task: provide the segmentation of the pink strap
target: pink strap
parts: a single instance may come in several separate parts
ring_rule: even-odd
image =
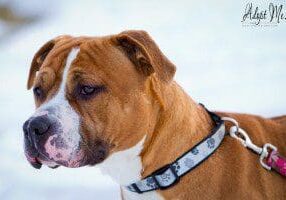
[[[286,178],[286,159],[280,155],[279,154],[278,152],[273,150],[269,155],[266,162],[268,166],[269,166],[283,176],[285,176]]]

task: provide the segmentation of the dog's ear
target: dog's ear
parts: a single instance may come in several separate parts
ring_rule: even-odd
[[[152,75],[150,74],[155,73],[159,79],[165,82],[171,81],[175,73],[176,68],[161,51],[156,44],[148,34],[148,33],[144,31],[131,30],[129,31],[125,31],[115,36],[117,44],[121,46],[127,55],[134,64],[137,70],[147,76]]]
[[[38,50],[33,59],[32,62],[29,73],[27,85],[27,89],[29,90],[32,86],[33,85],[37,70],[38,72],[45,59],[49,53],[53,48],[55,44],[55,40],[51,40],[46,43]]]

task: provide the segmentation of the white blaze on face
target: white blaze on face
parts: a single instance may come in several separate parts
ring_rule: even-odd
[[[64,162],[66,166],[71,167],[78,167],[80,161],[83,156],[83,152],[80,152],[79,145],[81,138],[79,131],[79,116],[74,110],[69,103],[65,96],[67,91],[65,91],[68,73],[69,70],[73,61],[76,57],[80,49],[72,49],[67,58],[66,63],[64,70],[61,84],[57,93],[52,99],[38,108],[33,116],[39,116],[47,114],[47,115],[55,120],[55,123],[53,124],[55,133],[50,136],[47,140],[44,146],[45,151],[49,160],[62,163]]]

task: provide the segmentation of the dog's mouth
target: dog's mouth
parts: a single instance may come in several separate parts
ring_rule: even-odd
[[[27,148],[28,144],[25,144],[25,155],[27,159],[32,166],[37,169],[39,169],[44,165],[48,166],[50,168],[54,169],[60,167],[58,166],[63,166],[71,168],[75,168],[83,166],[87,164],[87,161],[86,156],[83,156],[83,152],[81,150],[77,150],[72,154],[68,157],[63,157],[66,156],[62,154],[63,150],[59,149],[55,149],[54,151],[46,152],[45,148],[42,148],[38,149],[34,147],[35,148]]]
[[[54,163],[56,162],[50,161],[48,160],[39,154],[38,153],[37,157],[30,157],[26,155],[27,159],[32,166],[37,169],[40,169],[41,168],[43,164],[49,167],[50,168],[54,169],[59,167],[61,165]]]
[[[34,168],[39,169],[41,168],[43,164],[44,164],[53,169],[59,167],[60,165],[55,162],[47,157],[38,149],[37,150],[38,145],[35,145],[34,142],[29,140],[29,142],[25,137],[24,146],[24,152],[26,157],[28,161]]]
[[[76,168],[88,165],[93,166],[100,163],[107,157],[106,153],[102,150],[99,150],[98,153],[93,154],[89,154],[87,153],[82,156],[78,158],[67,160],[54,160],[50,158],[48,158],[45,154],[37,152],[33,152],[26,150],[25,151],[25,155],[29,163],[36,169],[40,169],[44,165],[48,166],[50,168],[55,169],[61,166],[72,168]]]
[[[29,121],[26,121],[23,127],[24,133],[24,143],[25,155],[27,159],[34,168],[40,169],[43,164],[51,168],[56,168],[62,166],[73,168],[80,167],[87,163],[85,154],[82,148],[81,149],[80,141],[76,142],[71,139],[68,135],[63,133],[62,129],[57,126],[52,126],[52,128],[47,129],[44,134],[39,134],[35,132],[32,135],[29,131]]]
[[[45,165],[51,168],[56,168],[62,166],[73,168],[81,167],[87,165],[93,165],[97,164],[101,162],[107,157],[109,150],[109,145],[105,142],[99,139],[97,139],[94,141],[85,142],[81,135],[76,140],[72,138],[68,131],[64,131],[64,130],[59,124],[55,123],[43,132],[42,130],[42,134],[38,134],[36,130],[31,131],[31,123],[29,120],[24,123],[23,129],[24,131],[24,143],[25,155],[27,159],[34,168],[39,169],[44,165]],[[39,128],[42,128],[40,125]]]
[[[44,165],[48,166],[50,168],[54,169],[59,167],[60,165],[60,164],[50,159],[42,153],[39,151],[34,147],[31,148],[31,145],[28,145],[26,142],[25,144],[25,155],[28,161],[34,168],[39,169]]]
[[[53,169],[57,168],[61,166],[72,168],[76,168],[88,165],[92,166],[97,164],[103,161],[107,157],[108,153],[108,148],[102,142],[98,142],[93,148],[93,152],[89,147],[86,151],[83,148],[79,147],[73,150],[60,148],[59,149],[51,145],[49,140],[43,145],[30,143],[29,141],[25,140],[25,155],[30,164],[36,169],[40,169],[44,165],[48,166],[48,167]]]

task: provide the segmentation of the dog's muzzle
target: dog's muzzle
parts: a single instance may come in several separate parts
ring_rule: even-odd
[[[29,162],[36,168],[40,168],[42,164],[45,164],[52,168],[62,165],[68,167],[79,167],[85,164],[83,152],[80,147],[79,141],[80,140],[76,141],[68,137],[69,132],[65,133],[65,131],[61,123],[57,118],[52,115],[47,114],[43,114],[39,116],[34,116],[29,119],[25,122],[23,126],[24,136],[24,144],[25,154]]]
[[[93,165],[102,162],[106,157],[108,153],[108,146],[103,141],[97,140],[91,147],[87,147],[88,143],[84,145],[80,137],[74,137],[73,128],[63,123],[67,121],[62,120],[57,115],[51,114],[47,111],[31,117],[23,124],[24,138],[24,144],[25,156],[32,166],[38,169],[44,164],[51,168],[55,168],[61,165],[62,166],[74,168],[89,165]]]
[[[25,154],[28,160],[31,164],[34,167],[38,169],[41,168],[42,162],[43,161],[50,162],[44,154],[44,150],[42,147],[43,143],[45,143],[45,138],[47,137],[48,133],[48,132],[51,128],[51,123],[49,119],[45,114],[44,116],[34,117],[32,117],[25,122],[23,126],[24,136],[24,144]],[[54,165],[55,168],[58,165]]]

